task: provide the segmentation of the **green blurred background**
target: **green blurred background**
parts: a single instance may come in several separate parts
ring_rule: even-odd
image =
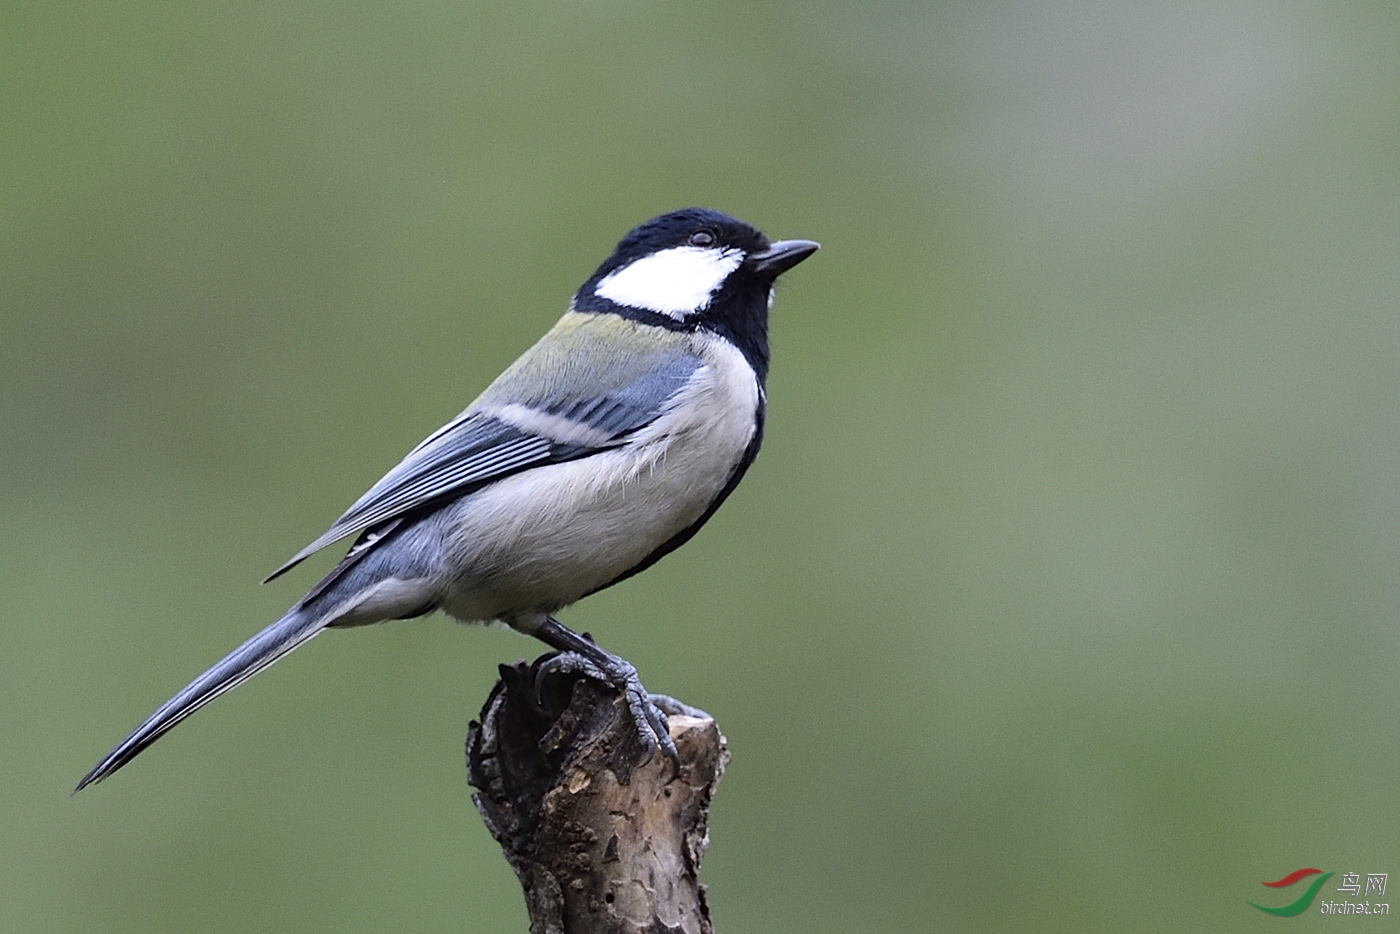
[[[787,278],[775,312],[768,443],[746,482],[699,538],[643,576],[587,601],[563,617],[636,663],[648,685],[714,712],[736,756],[716,800],[706,879],[719,932],[1253,930],[1331,921],[1266,917],[1244,901],[1283,905],[1297,892],[1259,886],[1298,867],[1400,875],[1400,407],[1400,8],[1394,4],[1082,3],[617,3],[6,3],[0,13],[0,483],[1,931],[524,931],[520,890],[469,804],[461,739],[501,663],[541,650],[510,631],[465,629],[439,617],[326,636],[183,726],[110,782],[69,799],[75,780],[155,706],[298,597],[316,569],[259,589],[261,577],[316,534],[421,437],[453,415],[560,314],[569,295],[631,225],[675,206],[706,204],[825,249]],[[1394,931],[1395,917],[1350,924]]]

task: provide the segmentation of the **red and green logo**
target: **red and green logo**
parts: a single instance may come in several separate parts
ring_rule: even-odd
[[[1270,907],[1251,902],[1247,902],[1260,910],[1269,914],[1281,917],[1291,917],[1299,915],[1309,908],[1326,880],[1332,876],[1333,872],[1322,873],[1322,870],[1314,868],[1300,868],[1275,881],[1262,883],[1270,888],[1283,888],[1291,886],[1309,876],[1317,876],[1297,900],[1289,904],[1278,907]]]

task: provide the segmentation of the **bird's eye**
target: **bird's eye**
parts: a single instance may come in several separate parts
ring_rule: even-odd
[[[708,231],[702,230],[694,233],[689,237],[689,244],[698,247],[710,247],[714,242],[715,238],[713,234]]]

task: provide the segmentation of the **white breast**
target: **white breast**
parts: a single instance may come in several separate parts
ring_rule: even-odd
[[[496,483],[462,501],[450,546],[461,557],[457,566],[469,569],[443,607],[452,615],[467,621],[533,611],[552,612],[631,570],[665,542],[698,521],[731,476],[754,435],[761,390],[751,367],[733,346],[709,335],[695,334],[695,351],[705,361],[678,394],[668,411],[636,435],[626,446],[571,462],[535,468]]]

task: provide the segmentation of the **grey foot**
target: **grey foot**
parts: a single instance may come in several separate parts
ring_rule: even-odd
[[[673,776],[679,772],[679,755],[670,735],[664,706],[671,707],[672,712],[683,713],[690,709],[663,695],[649,695],[640,681],[634,666],[589,642],[594,658],[572,650],[563,651],[537,665],[535,671],[536,696],[538,697],[544,680],[549,674],[578,673],[611,686],[622,694],[645,755],[638,764],[643,766],[649,763],[659,749],[672,765]]]

